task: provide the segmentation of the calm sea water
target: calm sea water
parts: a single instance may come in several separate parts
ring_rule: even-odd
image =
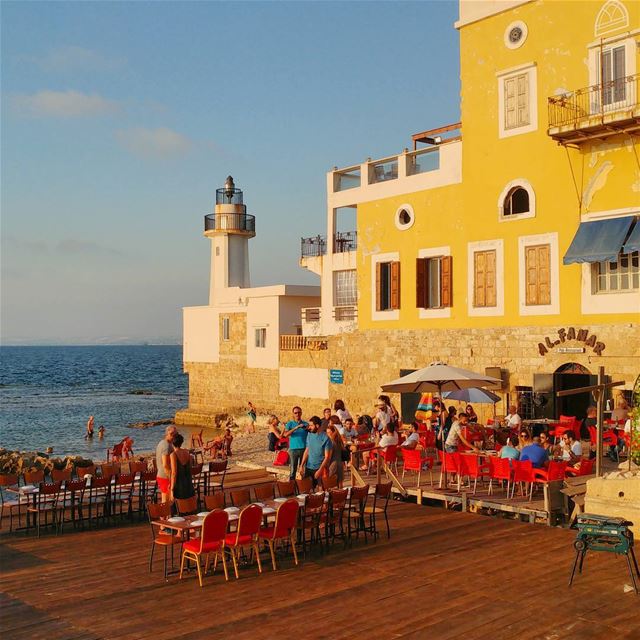
[[[176,410],[187,406],[188,392],[188,378],[182,371],[182,346],[104,346],[66,347],[0,347],[0,446],[10,449],[42,450],[52,445],[55,455],[78,454],[97,459],[106,457],[106,448],[128,435],[135,439],[134,452],[155,448],[164,427],[155,427],[144,430],[128,428],[128,423],[173,418]],[[94,415],[96,434],[91,442],[83,439],[89,415]],[[97,440],[98,425],[105,425],[106,435],[103,441]],[[151,395],[131,395],[134,390],[148,391]]]

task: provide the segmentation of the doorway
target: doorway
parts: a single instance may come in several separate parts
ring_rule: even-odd
[[[597,376],[593,375],[587,368],[577,363],[568,363],[559,367],[553,374],[553,381],[555,405],[555,417],[559,418],[560,415],[570,416],[574,416],[580,419],[586,416],[587,408],[594,403],[592,396],[590,392],[586,392],[568,396],[560,397],[556,395],[558,391],[568,390],[597,384]]]

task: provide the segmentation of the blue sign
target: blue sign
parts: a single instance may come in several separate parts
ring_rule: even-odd
[[[335,369],[330,369],[329,374],[330,382],[333,384],[343,384],[344,380],[344,374],[343,370]]]

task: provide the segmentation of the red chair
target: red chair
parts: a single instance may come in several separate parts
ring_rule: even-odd
[[[441,464],[441,475],[439,487],[442,488],[442,484],[443,476],[448,473],[453,473],[457,475],[458,492],[460,488],[461,479],[460,474],[460,454],[456,453],[449,453],[438,450],[438,454]]]
[[[550,461],[548,466],[546,469],[538,468],[534,468],[533,471],[534,482],[541,485],[545,485],[552,481],[564,480],[568,462],[564,461]]]
[[[397,467],[398,449],[397,445],[389,445],[383,450],[376,450],[372,452],[369,459],[368,472],[370,474],[371,467],[375,462],[376,456],[380,455],[388,467],[395,466],[395,471],[397,475]]]
[[[492,484],[494,479],[502,481],[507,480],[506,496],[509,496],[510,485],[512,478],[512,469],[509,458],[489,457],[489,476],[490,480],[488,493],[492,495]]]
[[[277,570],[275,554],[275,547],[278,540],[290,543],[295,564],[298,565],[298,556],[297,556],[295,535],[299,509],[299,502],[295,499],[289,499],[279,505],[277,510],[275,522],[273,526],[260,528],[259,533],[259,538],[267,543],[269,547],[272,561],[273,571]]]
[[[215,553],[214,560],[214,573],[217,565],[218,556],[221,554],[225,578],[228,582],[228,573],[224,551],[228,522],[228,513],[223,510],[214,510],[205,517],[202,526],[200,538],[192,539],[184,543],[180,571],[180,579],[182,579],[185,559],[195,560],[200,587],[202,587],[202,570],[200,561],[201,555],[206,555],[205,566],[205,575],[209,565],[211,553]]]
[[[521,495],[524,496],[523,483],[527,483],[530,485],[529,496],[530,501],[532,498],[533,487],[535,478],[534,477],[532,462],[528,460],[524,461],[512,460],[513,472],[513,481],[511,498],[514,498],[516,483],[521,483]]]
[[[460,456],[460,466],[461,476],[469,478],[469,483],[472,478],[474,479],[473,494],[476,494],[477,483],[478,479],[490,478],[490,469],[489,464],[485,463],[481,464],[479,455],[464,454]]]
[[[255,552],[259,573],[262,572],[258,543],[258,537],[262,520],[262,507],[255,504],[250,504],[241,511],[238,519],[236,532],[227,534],[224,540],[224,548],[230,553],[233,563],[236,580],[239,578],[238,567],[238,562],[242,547],[249,546]]]
[[[413,471],[417,472],[417,487],[420,487],[421,473],[425,462],[429,471],[430,475],[431,486],[433,486],[433,475],[432,471],[434,461],[433,457],[422,458],[421,451],[416,449],[402,449],[401,451],[403,459],[403,468],[402,477],[404,480],[405,472],[408,471]]]
[[[424,432],[421,432],[420,439],[420,443],[424,449],[435,448],[436,438],[436,433],[432,430],[428,430]]]
[[[604,431],[602,436],[603,442],[603,446],[615,447],[616,454],[618,454],[618,438],[614,430],[610,429]],[[588,426],[590,441],[591,445],[596,446],[597,442],[597,428],[594,426]]]
[[[567,466],[565,470],[565,477],[573,477],[590,475],[593,473],[593,469],[595,460],[581,459],[579,468]]]

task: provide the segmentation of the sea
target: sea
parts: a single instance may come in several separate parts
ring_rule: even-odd
[[[143,430],[130,428],[131,423],[173,419],[176,411],[188,405],[188,377],[182,371],[182,346],[2,346],[0,350],[0,446],[10,450],[45,451],[47,447],[53,447],[53,456],[80,455],[96,460],[106,458],[106,449],[128,435],[134,439],[134,453],[154,449],[165,427],[157,426]],[[96,436],[91,440],[85,440],[86,423],[90,415],[94,415]],[[98,440],[97,432],[100,425],[105,427],[105,440]]]

